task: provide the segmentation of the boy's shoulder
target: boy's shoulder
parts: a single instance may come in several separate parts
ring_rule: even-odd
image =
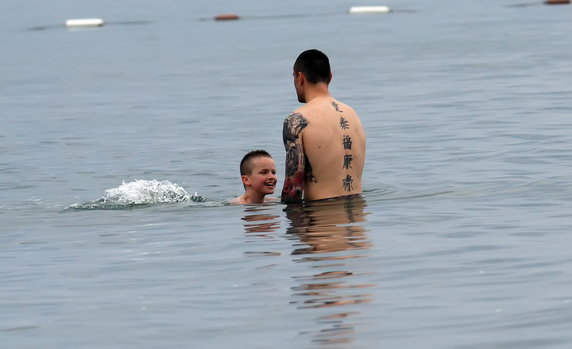
[[[244,199],[243,195],[240,196],[235,198],[229,201],[230,204],[244,204],[246,203]]]
[[[240,196],[235,198],[229,201],[230,204],[235,204],[239,205],[244,204],[251,204],[251,203],[246,201],[243,195]],[[267,196],[264,198],[264,202],[277,202],[280,200],[276,197]]]
[[[280,200],[277,197],[267,196],[266,195],[264,202],[277,202]]]

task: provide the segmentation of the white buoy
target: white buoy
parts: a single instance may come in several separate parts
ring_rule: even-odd
[[[65,26],[69,28],[90,27],[98,27],[103,26],[105,22],[101,19],[97,18],[91,18],[89,19],[70,19],[65,21]]]
[[[349,12],[351,14],[383,14],[391,12],[390,8],[386,6],[352,6],[354,7],[350,7]]]

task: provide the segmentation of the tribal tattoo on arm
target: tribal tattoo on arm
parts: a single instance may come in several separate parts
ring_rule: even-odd
[[[306,175],[306,158],[303,147],[302,139],[300,134],[304,128],[308,126],[308,122],[302,114],[298,113],[292,113],[284,120],[283,129],[283,141],[286,152],[285,171],[285,180],[281,195],[281,201],[285,203],[296,202],[301,201],[304,188],[304,183]]]

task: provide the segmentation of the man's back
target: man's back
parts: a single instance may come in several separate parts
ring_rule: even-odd
[[[300,134],[306,159],[304,194],[304,200],[316,200],[355,194],[363,192],[361,182],[365,158],[365,133],[359,117],[352,108],[329,96],[322,98],[317,98],[296,110],[307,120],[307,125]]]
[[[328,57],[322,51],[311,49],[300,53],[293,66],[293,80],[298,101],[305,104],[296,110],[284,120],[283,131],[283,140],[286,152],[285,177],[281,196],[282,202],[296,202],[304,199],[309,201],[357,194],[362,192],[362,185],[361,181],[365,159],[365,133],[359,118],[352,108],[334,99],[329,92],[328,86],[332,79],[332,75]]]

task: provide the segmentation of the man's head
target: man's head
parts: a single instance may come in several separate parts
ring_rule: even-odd
[[[294,64],[293,68],[294,82],[299,102],[304,103],[306,102],[303,89],[305,84],[310,84],[314,85],[321,84],[329,84],[332,78],[332,74],[328,57],[321,51],[315,49],[311,49],[303,52],[299,55]]]
[[[263,150],[253,150],[246,154],[243,158],[240,164],[240,171],[243,184],[246,189],[250,188],[250,189],[263,194],[273,194],[277,180],[275,163],[270,154]]]

